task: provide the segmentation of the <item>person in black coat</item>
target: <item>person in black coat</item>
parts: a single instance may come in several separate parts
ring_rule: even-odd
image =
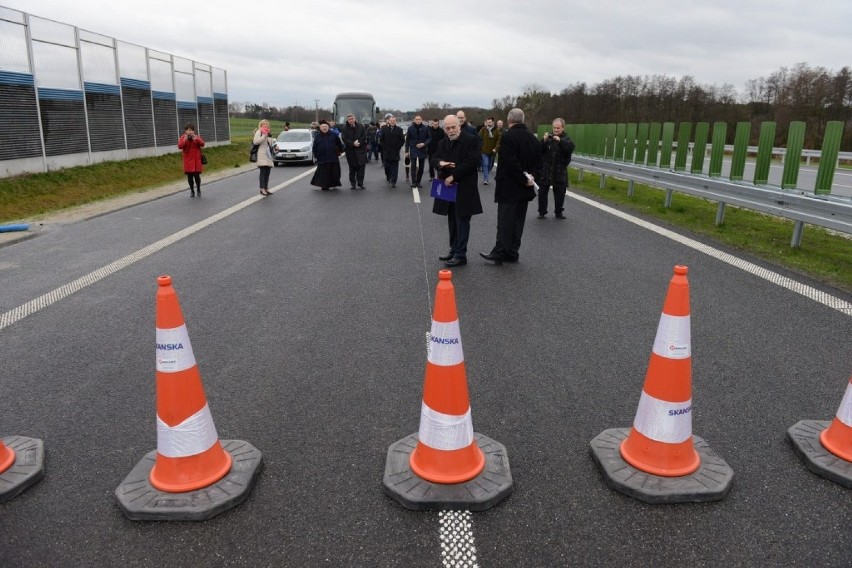
[[[392,187],[396,187],[399,169],[400,151],[404,145],[405,141],[405,134],[401,128],[397,125],[395,116],[387,116],[387,124],[381,128],[379,136],[383,154],[383,159],[387,181]]]
[[[542,165],[542,155],[539,141],[524,125],[524,112],[518,108],[513,108],[508,114],[507,121],[510,129],[502,136],[496,174],[495,201],[498,205],[497,237],[495,245],[489,254],[479,253],[483,258],[496,264],[504,262],[518,262],[519,252],[528,203],[536,197],[535,186],[535,178],[540,176]]]
[[[340,186],[341,171],[340,167],[339,156],[343,151],[343,144],[339,137],[331,132],[327,121],[321,120],[318,127],[319,131],[316,135],[313,142],[313,153],[317,160],[317,167],[310,183],[324,190]]]
[[[434,179],[436,170],[438,169],[435,154],[441,141],[446,138],[446,134],[440,126],[438,119],[432,119],[429,129],[430,135],[430,141],[428,147],[429,169],[429,177],[430,181]]]
[[[450,268],[467,264],[466,254],[472,216],[483,212],[478,187],[479,141],[478,137],[470,134],[462,133],[458,117],[449,114],[444,120],[444,130],[447,136],[439,144],[435,156],[439,179],[443,179],[446,184],[457,184],[457,195],[455,203],[435,198],[433,206],[433,213],[448,216],[450,251],[438,259],[445,261],[445,266]]]
[[[364,180],[366,164],[368,160],[367,136],[365,127],[357,121],[353,114],[347,115],[346,123],[341,130],[341,137],[344,144],[346,156],[349,168],[349,179],[352,190],[356,189],[356,182],[358,189],[364,189]]]
[[[554,211],[557,219],[565,219],[563,213],[565,196],[568,186],[567,168],[571,160],[575,145],[564,133],[564,119],[558,118],[552,122],[552,132],[545,134],[541,142],[543,161],[542,177],[538,194],[538,219],[544,219],[547,213],[549,192],[552,188],[554,195]]]

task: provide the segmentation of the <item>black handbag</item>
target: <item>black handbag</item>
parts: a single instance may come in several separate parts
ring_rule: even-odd
[[[201,163],[202,165],[206,165],[208,162],[207,158],[206,157],[202,151],[201,153]]]
[[[250,150],[249,161],[252,162],[257,162],[259,145],[253,144],[252,145]]]

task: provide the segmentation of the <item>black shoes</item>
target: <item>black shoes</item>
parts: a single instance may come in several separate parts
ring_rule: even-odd
[[[466,265],[468,261],[464,258],[455,257],[445,262],[445,267],[450,268]]]
[[[440,256],[439,255],[438,260],[442,261],[446,261],[450,260],[455,256],[451,253],[448,253],[450,254]]]
[[[500,265],[503,261],[502,257],[490,254],[483,253],[479,252],[480,256],[484,259],[488,261],[492,262],[496,265]]]
[[[566,217],[561,213],[557,213],[556,216],[557,219],[566,219]]]
[[[358,188],[360,190],[365,190],[365,186],[363,185],[359,185]]]
[[[190,198],[195,197],[195,193],[193,189],[191,189],[191,191]]]
[[[542,213],[539,213],[537,218],[540,219],[544,219],[546,218],[546,214]]]

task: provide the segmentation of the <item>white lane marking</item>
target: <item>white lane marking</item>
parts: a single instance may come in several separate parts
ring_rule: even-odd
[[[477,558],[474,537],[472,530],[472,516],[469,510],[463,511],[443,511],[439,513],[442,562],[443,568],[479,568]]]
[[[414,203],[418,204],[422,202],[421,201],[419,191],[417,188],[412,188]]]
[[[568,191],[566,195],[586,204],[616,216],[696,250],[787,289],[825,305],[846,315],[852,316],[852,304],[834,296],[816,289],[812,287],[724,252],[717,249],[658,226],[575,193]]]
[[[131,265],[223,219],[264,198],[264,196],[258,194],[221,212],[173,234],[131,254],[124,257],[26,303],[0,315],[0,330],[5,328]],[[313,173],[315,167],[296,177],[274,187],[271,191],[277,191]]]

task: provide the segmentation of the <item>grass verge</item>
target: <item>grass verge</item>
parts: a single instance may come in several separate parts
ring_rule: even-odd
[[[794,223],[788,220],[728,205],[725,210],[724,224],[715,226],[717,203],[697,197],[674,192],[670,209],[664,206],[665,190],[635,183],[633,197],[627,195],[627,182],[608,175],[604,189],[599,188],[600,176],[586,171],[582,182],[578,180],[578,170],[571,168],[570,173],[571,190],[615,204],[618,208],[631,210],[642,217],[663,221],[668,224],[712,239],[735,249],[744,251],[775,264],[852,293],[852,239],[807,224],[800,248],[790,247]]]

